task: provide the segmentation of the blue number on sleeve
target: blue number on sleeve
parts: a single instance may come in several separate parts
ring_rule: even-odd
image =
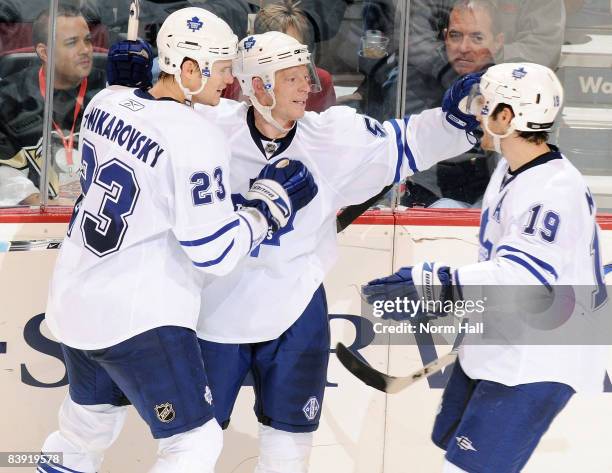
[[[225,188],[223,184],[223,172],[221,167],[216,167],[213,174],[215,180],[217,184],[217,188],[216,195],[219,200],[224,200],[226,196],[226,193]]]
[[[545,215],[543,225],[544,228],[540,231],[540,235],[542,239],[550,243],[554,242],[556,237],[560,222],[560,218],[558,214],[552,211],[548,211]]]
[[[540,212],[542,208],[542,204],[534,206],[530,210],[531,215],[528,223],[526,227],[524,228],[523,233],[530,235],[535,235],[535,228]]]
[[[542,228],[540,228],[539,235],[543,240],[551,244],[556,238],[560,222],[560,217],[555,211],[547,211],[544,215],[544,219],[542,224]],[[527,235],[535,235],[537,230],[539,217],[543,206],[539,204],[530,209],[530,216],[527,225],[523,228],[523,233]]]
[[[592,309],[595,310],[602,306],[608,300],[607,290],[602,272],[602,265],[600,255],[598,229],[596,224],[595,227],[594,234],[591,246],[591,252],[593,259],[594,269],[594,273],[597,285],[597,289],[593,291],[592,300]]]
[[[366,128],[370,133],[376,137],[386,137],[387,133],[386,132],[380,123],[376,120],[367,116],[364,116],[364,121]]]
[[[99,256],[105,256],[118,250],[122,244],[128,225],[126,220],[133,212],[140,193],[140,189],[133,169],[115,158],[99,167],[94,182],[105,190],[99,213],[95,215],[89,212],[85,212],[81,225],[81,229],[86,247],[95,254]]]
[[[195,206],[211,204],[213,200],[211,192],[208,192],[211,185],[211,181],[210,177],[205,171],[200,171],[193,174],[190,179],[190,183],[194,185],[192,189],[192,199]]]

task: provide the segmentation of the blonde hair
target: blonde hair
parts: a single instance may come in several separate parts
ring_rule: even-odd
[[[292,27],[301,37],[296,39],[305,44],[308,44],[310,37],[310,31],[309,22],[305,14],[302,9],[298,8],[300,1],[286,0],[281,3],[270,4],[260,9],[255,18],[253,29],[253,34],[260,34],[269,31],[279,31],[285,33]]]

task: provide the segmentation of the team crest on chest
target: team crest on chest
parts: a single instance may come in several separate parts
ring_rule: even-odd
[[[157,417],[160,421],[165,423],[169,423],[175,419],[176,415],[173,406],[170,402],[167,402],[159,405],[155,405],[155,412]]]
[[[281,246],[281,237],[294,230],[293,222],[296,214],[292,213],[286,226],[273,233],[270,228],[267,235],[261,243],[261,244],[251,251],[250,256],[253,257],[258,257],[262,245],[275,246]],[[244,196],[240,194],[232,194],[232,201],[235,210],[240,210],[246,202],[246,200]],[[255,181],[251,178],[249,186]]]

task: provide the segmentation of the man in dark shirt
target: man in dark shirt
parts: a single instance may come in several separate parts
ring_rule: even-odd
[[[51,164],[49,168],[49,196],[53,199],[60,197],[60,186],[69,185],[73,188],[74,193],[78,195],[78,171],[81,164],[78,149],[78,132],[83,112],[88,102],[106,84],[103,71],[93,69],[93,48],[88,24],[80,11],[73,7],[60,5],[57,19],[55,45],[55,67],[53,101],[53,120],[51,132]],[[35,187],[39,187],[41,170],[43,166],[42,145],[47,66],[49,51],[47,41],[49,14],[43,11],[36,19],[33,26],[33,40],[36,52],[41,64],[29,67],[13,74],[3,80],[0,89],[0,164],[22,171]],[[38,192],[33,192],[33,187],[21,186],[14,196],[4,196],[4,201],[11,200],[13,204],[37,204],[40,200]]]

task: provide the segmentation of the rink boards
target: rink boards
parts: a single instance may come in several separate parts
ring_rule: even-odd
[[[37,451],[47,434],[57,426],[57,409],[67,390],[65,372],[58,345],[52,338],[43,321],[48,283],[57,253],[55,241],[63,237],[68,219],[65,213],[33,216],[27,213],[0,213],[0,388],[3,413],[0,425],[0,451]],[[428,439],[439,400],[445,376],[418,384],[398,394],[386,396],[361,384],[347,373],[332,355],[330,363],[321,426],[315,436],[310,472],[375,473],[426,473],[440,471],[444,455]],[[354,343],[360,314],[359,285],[375,277],[388,274],[395,268],[424,259],[434,259],[456,265],[475,261],[478,247],[478,217],[475,213],[411,212],[408,217],[379,213],[366,216],[339,235],[339,261],[326,280],[332,331],[332,347],[338,340],[350,345]],[[612,471],[612,452],[609,447],[612,412],[612,392],[592,398],[575,396],[543,439],[525,472],[600,473]],[[257,456],[256,421],[252,411],[253,399],[251,387],[245,386],[242,390],[225,437],[225,447],[217,469],[219,473],[244,473],[253,471]],[[106,458],[102,472],[144,472],[153,461],[156,446],[144,424],[131,409],[126,427]],[[359,351],[375,368],[397,375],[408,374],[432,359],[436,354],[410,346],[366,346]],[[604,262],[612,262],[612,219],[601,219]],[[21,242],[9,249],[8,241]],[[447,351],[448,347],[436,347],[439,353]]]

